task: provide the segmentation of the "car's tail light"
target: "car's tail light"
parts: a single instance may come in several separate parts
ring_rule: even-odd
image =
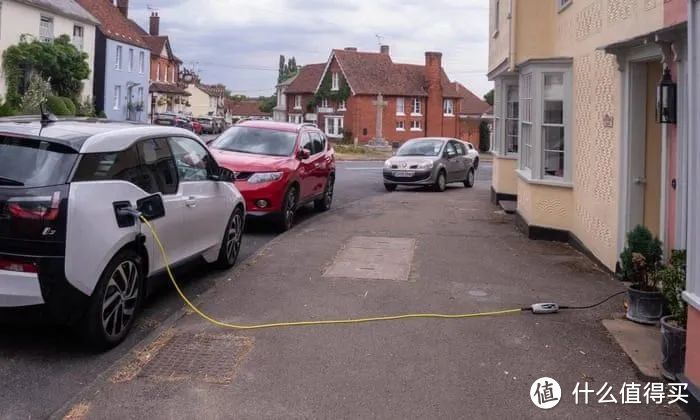
[[[22,197],[15,197],[7,200],[7,209],[11,217],[20,219],[52,221],[57,219],[59,214],[59,208],[61,197],[60,192],[56,191],[50,196]]]
[[[36,263],[3,257],[0,257],[0,270],[19,272],[28,273],[38,273],[38,267]]]

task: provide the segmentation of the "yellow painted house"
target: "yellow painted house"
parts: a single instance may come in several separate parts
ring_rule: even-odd
[[[208,85],[202,84],[196,81],[187,84],[186,91],[192,95],[188,99],[188,105],[186,111],[195,117],[200,116],[224,116],[225,112],[224,102],[225,92],[225,87],[222,85]]]
[[[661,238],[667,248],[685,248],[687,215],[682,204],[687,197],[687,164],[680,159],[687,140],[681,121],[687,117],[687,107],[678,105],[679,124],[659,124],[656,119],[657,87],[665,68],[669,69],[681,93],[687,78],[684,60],[686,36],[687,0],[490,0],[489,78],[495,82],[495,154],[492,185],[492,201],[517,201],[516,221],[530,238],[568,241],[587,252],[610,270],[614,270],[627,232],[638,224],[644,225]]]

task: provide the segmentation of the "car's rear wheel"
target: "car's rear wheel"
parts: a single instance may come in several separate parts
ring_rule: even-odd
[[[474,184],[475,180],[475,173],[474,169],[469,169],[465,180],[463,185],[467,188],[472,188]]]
[[[233,267],[238,257],[240,250],[244,228],[244,217],[243,210],[238,206],[233,212],[228,222],[222,241],[219,256],[215,264],[218,268],[225,269]]]
[[[444,170],[440,170],[440,171],[436,180],[434,186],[435,191],[442,192],[446,191],[446,174]]]
[[[334,177],[332,176],[328,178],[326,183],[326,187],[322,198],[314,201],[314,206],[316,211],[326,211],[330,209],[332,204],[333,197],[334,191]]]
[[[477,156],[474,161],[473,166],[475,170],[478,169],[479,165],[479,159]]]
[[[123,341],[134,324],[143,296],[143,270],[141,264],[141,258],[134,250],[126,249],[114,256],[103,272],[94,291],[87,311],[85,315],[82,332],[89,343],[97,349],[104,350],[114,347]]]
[[[385,183],[384,186],[387,191],[392,192],[396,190],[398,185],[394,184]]]
[[[294,224],[294,221],[298,204],[298,192],[296,186],[290,187],[285,196],[282,206],[282,211],[279,217],[278,226],[280,231],[284,232],[292,228]]]

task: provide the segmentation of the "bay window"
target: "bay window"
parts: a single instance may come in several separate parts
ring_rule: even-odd
[[[520,88],[519,107],[520,168],[519,173],[527,181],[543,181],[569,185],[572,177],[571,159],[571,123],[572,119],[571,110],[572,74],[570,60],[560,59],[556,60],[534,60],[522,66],[519,83]]]
[[[506,76],[497,78],[495,81],[493,111],[494,109],[494,142],[493,149],[499,156],[506,157],[516,158],[519,150],[520,132],[520,97],[519,86],[517,77]]]

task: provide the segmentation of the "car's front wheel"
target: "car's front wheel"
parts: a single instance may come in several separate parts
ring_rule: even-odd
[[[87,341],[97,349],[104,350],[114,347],[124,340],[133,325],[143,297],[144,290],[143,271],[141,257],[133,250],[125,249],[113,257],[101,275],[91,298],[89,306],[84,318],[83,333]]]
[[[283,201],[281,214],[279,216],[278,227],[281,232],[287,231],[292,228],[296,214],[298,203],[298,193],[296,187],[292,185],[287,192]]]
[[[446,189],[447,182],[446,181],[446,174],[444,170],[440,170],[434,185],[434,190],[438,192],[444,192]]]
[[[231,215],[224,233],[219,255],[219,256],[215,264],[218,268],[225,269],[233,267],[238,257],[240,250],[244,228],[244,217],[243,210],[238,206]]]

